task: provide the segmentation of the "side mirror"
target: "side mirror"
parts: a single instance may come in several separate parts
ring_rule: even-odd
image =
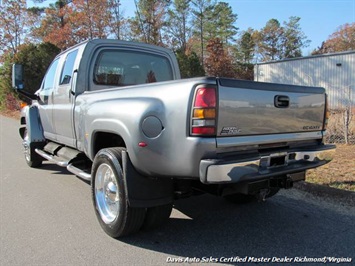
[[[24,89],[23,78],[23,65],[15,64],[13,64],[12,69],[12,87],[17,90],[22,90]]]

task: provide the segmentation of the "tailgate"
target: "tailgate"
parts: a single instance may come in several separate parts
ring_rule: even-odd
[[[219,100],[217,137],[259,135],[318,131],[322,131],[325,111],[325,90],[322,88],[257,82],[228,79],[219,79],[219,83],[218,96]]]

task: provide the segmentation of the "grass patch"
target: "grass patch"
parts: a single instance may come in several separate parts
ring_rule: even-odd
[[[329,163],[321,167],[307,171],[306,180],[307,182],[319,184],[324,185],[331,187],[355,192],[355,146],[353,145],[337,144],[336,152],[333,160]]]

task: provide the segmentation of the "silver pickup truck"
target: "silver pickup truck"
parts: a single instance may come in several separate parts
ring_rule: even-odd
[[[224,197],[231,202],[246,202],[258,198],[263,200],[276,194],[280,188],[291,188],[294,182],[305,179],[305,171],[325,164],[331,160],[335,147],[323,143],[327,120],[326,94],[323,88],[264,83],[213,77],[205,77],[181,80],[175,55],[170,50],[145,44],[112,40],[92,40],[75,46],[59,54],[50,65],[40,88],[32,98],[32,104],[22,110],[20,134],[22,138],[27,164],[31,167],[40,167],[45,159],[66,168],[80,178],[91,182],[93,203],[98,220],[105,232],[115,238],[158,226],[169,218],[173,204],[173,200],[204,192]],[[13,85],[23,94],[22,69],[16,64],[13,69]]]

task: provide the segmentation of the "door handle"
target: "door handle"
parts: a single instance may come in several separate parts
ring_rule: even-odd
[[[77,77],[77,71],[78,73],[77,69],[73,71],[73,73],[70,86],[69,94],[69,98],[72,98],[70,97],[75,96],[76,83]]]
[[[274,98],[274,104],[276,108],[288,108],[290,105],[290,100],[288,96],[282,95],[276,95]]]

